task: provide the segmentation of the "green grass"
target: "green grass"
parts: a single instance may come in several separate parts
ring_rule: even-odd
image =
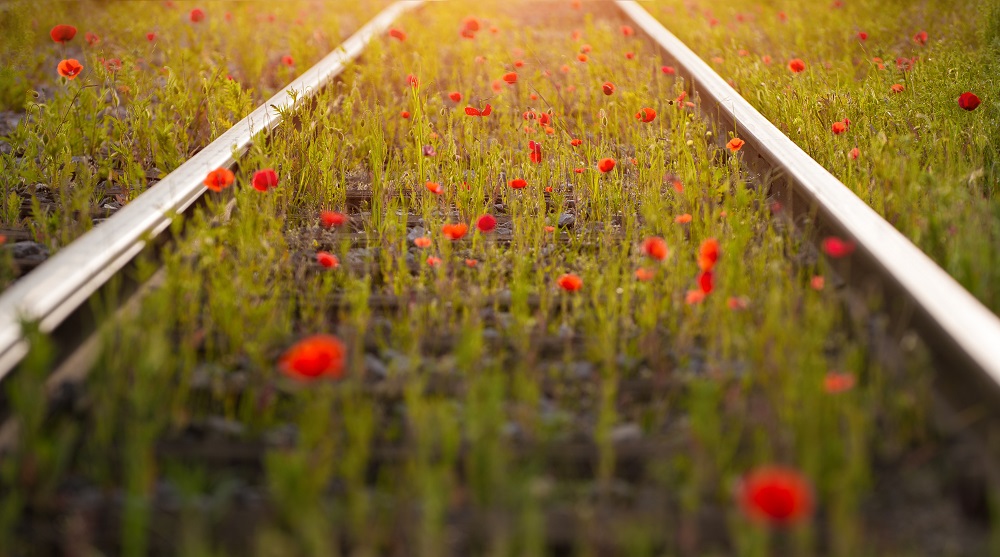
[[[964,469],[948,469],[953,448],[979,449],[937,427],[927,353],[911,332],[888,329],[877,313],[854,318],[812,240],[773,216],[765,185],[746,181],[738,155],[719,148],[694,110],[669,104],[685,85],[662,73],[651,44],[619,32],[621,22],[561,5],[540,11],[515,3],[484,3],[476,12],[484,26],[474,41],[457,38],[465,11],[436,3],[398,23],[410,35],[404,43],[383,36],[306,112],[247,153],[232,189],[216,194],[184,224],[186,234],[163,255],[164,281],[131,316],[107,323],[100,356],[79,396],[50,407],[46,419],[37,377],[25,373],[7,387],[12,410],[24,423],[18,445],[5,459],[1,547],[10,553],[44,547],[29,526],[74,525],[86,532],[66,542],[78,549],[118,547],[123,555],[146,555],[163,548],[181,555],[549,555],[735,555],[923,555],[974,555],[986,553],[989,529],[961,513],[953,485]],[[751,469],[776,462],[801,470],[813,487],[819,510],[793,528],[770,530],[748,520],[733,501],[734,484]],[[303,383],[284,376],[277,362],[298,339],[317,333],[336,334],[348,348],[344,378]],[[118,494],[123,521],[99,532],[49,503]],[[711,237],[721,243],[714,288],[699,304],[686,301],[698,284],[698,246]],[[640,242],[653,235],[664,237],[672,254],[661,263],[641,255]],[[842,394],[827,393],[822,384],[832,369],[851,373],[858,385]],[[322,209],[353,213],[349,229],[324,230],[317,221]],[[274,167],[281,182],[266,194],[249,187],[254,170]],[[442,237],[443,224],[470,223],[469,235],[455,243]],[[485,212],[499,216],[499,230],[483,235],[471,225]],[[562,292],[555,280],[569,271],[583,278],[580,292]],[[916,533],[900,527],[941,516],[959,517]],[[315,262],[320,249],[338,255],[341,267],[327,270]],[[522,59],[516,85],[491,85]],[[551,113],[551,136],[524,112]],[[644,106],[657,110],[656,120],[642,125],[633,115]],[[543,163],[530,162],[528,140],[542,142]],[[348,207],[348,191],[366,191],[368,204]],[[466,116],[464,107],[494,106],[486,118]],[[602,175],[596,163],[607,156],[617,160],[615,170]],[[156,267],[144,259],[135,274],[148,278]],[[634,278],[639,267],[654,270],[650,282]],[[576,59],[584,43],[593,47],[585,64]],[[423,187],[428,180],[445,186],[439,196]],[[605,80],[618,86],[611,97],[600,92]],[[528,180],[522,191],[507,186],[514,177]],[[574,215],[573,227],[557,227],[566,212]],[[432,240],[427,249],[414,246],[416,235]]]
[[[695,10],[690,3],[667,1],[650,4],[651,11],[704,59],[722,59],[711,65],[752,104],[995,312],[1000,308],[1000,207],[996,188],[1000,181],[1000,118],[998,112],[1000,63],[997,58],[998,12],[995,3],[980,1],[906,3],[846,2],[838,8],[833,3],[786,0],[776,2],[721,4]],[[959,109],[957,98],[965,91],[975,92],[984,102],[974,113]],[[835,137],[830,126],[846,117],[852,121],[849,132]],[[802,59],[808,68],[795,75],[785,65],[792,58]],[[907,72],[897,68],[896,58],[918,59]],[[920,30],[929,33],[926,46],[913,39]],[[847,156],[854,147],[861,153],[855,161]],[[891,92],[896,83],[906,88],[902,93]],[[858,39],[858,32],[868,33],[867,40]]]

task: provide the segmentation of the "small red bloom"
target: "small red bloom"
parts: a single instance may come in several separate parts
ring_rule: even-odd
[[[418,237],[413,240],[414,245],[419,248],[426,248],[430,246],[432,242],[430,238],[425,236],[421,236],[423,237]]]
[[[429,181],[425,183],[425,188],[432,193],[438,195],[442,194],[444,190],[442,185],[439,183]]]
[[[576,138],[571,140],[570,144],[575,147],[580,145],[584,142],[580,139],[576,139]]]
[[[314,335],[301,340],[291,347],[284,353],[279,362],[279,368],[285,373],[297,379],[304,380],[314,380],[324,375],[328,375],[335,379],[340,378],[343,374],[346,355],[346,347],[338,338],[331,335]]]
[[[613,158],[604,158],[599,161],[598,165],[598,169],[601,173],[605,173],[609,172],[615,168],[616,162]]]
[[[339,267],[339,261],[337,257],[325,251],[319,251],[316,255],[317,261],[322,267],[327,268],[335,268]]]
[[[822,242],[822,249],[827,255],[833,258],[842,258],[850,255],[855,249],[855,243],[847,241],[832,236],[825,238]]]
[[[460,92],[454,91],[456,92],[451,92],[449,95],[450,100],[454,102],[460,102],[462,98],[462,94]]]
[[[513,84],[517,82],[518,76],[516,72],[510,72],[505,74],[502,78],[507,84]]]
[[[276,187],[279,181],[276,172],[272,169],[268,168],[256,172],[252,178],[252,186],[259,191],[265,192],[270,188]]]
[[[688,213],[685,213],[675,217],[674,222],[680,224],[686,224],[691,223],[693,219],[692,215]]]
[[[564,290],[568,292],[575,292],[580,290],[583,285],[583,280],[577,275],[569,273],[560,276],[557,280],[557,285]]]
[[[857,34],[857,38],[862,41],[866,41],[868,37],[867,33],[862,31]]]
[[[699,267],[704,273],[712,270],[719,259],[720,253],[719,242],[714,238],[708,238],[702,242],[699,248]]]
[[[415,76],[409,73],[406,77],[406,81],[409,86],[415,89],[419,87],[419,79]]]
[[[75,36],[77,32],[77,28],[73,26],[65,24],[60,24],[53,27],[50,32],[50,36],[54,42],[62,43],[64,44],[72,40]]]
[[[409,111],[403,110],[405,111],[401,111],[400,116],[403,119],[409,119],[411,115]]]
[[[190,21],[194,23],[199,23],[205,19],[205,13],[201,8],[196,8],[191,10],[189,17]]]
[[[669,249],[665,240],[660,237],[654,236],[646,238],[643,242],[641,249],[644,254],[656,260],[660,261],[665,260],[669,253]]]
[[[670,66],[663,66],[660,68],[661,72],[668,75],[672,75],[676,73],[676,69],[674,67]]]
[[[429,256],[426,260],[427,265],[431,267],[436,267],[441,264],[442,260],[439,258],[435,256]]]
[[[831,130],[834,135],[839,135],[847,131],[848,127],[845,123],[841,121],[837,121],[832,124]]]
[[[333,211],[323,210],[320,216],[320,223],[322,227],[327,229],[342,226],[348,222],[349,218],[345,214]]]
[[[799,73],[805,70],[806,66],[805,62],[800,59],[796,58],[792,59],[788,62],[788,69],[794,73]]]
[[[407,34],[403,30],[395,28],[389,29],[388,35],[392,38],[398,39],[400,41],[405,41],[407,38]]]
[[[468,230],[468,226],[464,223],[452,224],[444,224],[442,228],[443,235],[450,240],[458,240],[465,236]]]
[[[149,42],[151,42],[155,40],[157,36],[155,32],[150,32],[146,34],[146,37]]]
[[[100,36],[95,33],[91,32],[85,32],[85,40],[89,46],[94,46],[98,44],[101,40]]]
[[[517,178],[509,181],[508,184],[513,189],[524,189],[527,185],[527,181],[521,178]]]
[[[625,58],[629,60],[631,60],[635,58],[635,53],[633,52],[626,52],[625,54]]]
[[[699,286],[702,292],[707,295],[713,291],[714,287],[714,276],[712,271],[704,271],[699,275],[698,280]]]
[[[775,525],[788,525],[803,520],[811,514],[813,505],[811,489],[807,480],[796,470],[780,467],[762,467],[751,472],[742,480],[737,491],[737,499],[742,509],[752,520]]]
[[[604,94],[609,96],[613,94],[615,90],[614,84],[610,82],[603,82],[602,89]]]
[[[745,141],[739,138],[733,138],[727,143],[726,147],[731,151],[735,153],[741,149],[745,145]]]
[[[635,115],[636,119],[637,119],[644,123],[648,123],[654,120],[656,116],[656,112],[653,108],[646,107],[641,110]]]
[[[749,300],[745,297],[741,297],[732,296],[727,299],[727,305],[730,310],[735,311],[741,311],[746,310],[749,305]]]
[[[466,258],[464,262],[466,266],[471,268],[476,266],[478,262],[476,259],[470,259]]]
[[[627,25],[622,25],[621,28],[622,35],[627,37],[630,36],[634,35],[634,29],[631,27]]]
[[[491,114],[492,108],[490,104],[487,104],[484,109],[481,110],[474,107],[468,106],[465,109],[465,113],[470,116],[481,117],[489,116]]]
[[[235,176],[231,171],[225,168],[220,168],[213,171],[209,172],[203,183],[210,190],[218,192],[230,186],[234,182]]]
[[[647,282],[651,280],[655,277],[655,271],[651,269],[643,268],[638,268],[635,273],[636,279],[642,282]]]
[[[689,290],[686,294],[685,299],[685,303],[689,305],[695,305],[701,303],[705,298],[705,293],[700,290]]]
[[[902,84],[896,83],[898,84],[893,84],[891,87],[891,91],[894,93],[902,93],[905,89],[905,88]]]
[[[914,35],[913,40],[917,43],[923,45],[927,44],[928,38],[928,33],[925,31],[919,31]]]
[[[832,394],[838,394],[850,390],[855,386],[856,382],[855,375],[848,373],[834,371],[830,371],[824,376],[823,385],[825,392]]]
[[[825,287],[825,279],[822,275],[817,275],[810,278],[810,286],[813,290],[820,291]]]
[[[978,96],[970,92],[965,92],[958,98],[958,105],[963,109],[967,111],[972,111],[979,107],[981,102]]]
[[[77,59],[66,59],[58,63],[57,72],[61,76],[71,80],[78,76],[82,72],[83,67]]]
[[[542,157],[541,142],[529,141],[530,158],[531,162],[536,163],[542,163]]]
[[[476,226],[480,231],[485,233],[494,230],[496,226],[497,222],[495,217],[489,214],[485,214],[478,218],[476,222]]]
[[[294,60],[292,56],[288,55],[284,55],[281,59],[281,62],[285,65],[290,67],[294,65]]]

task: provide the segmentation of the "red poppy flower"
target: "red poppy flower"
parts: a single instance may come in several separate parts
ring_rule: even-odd
[[[66,59],[58,63],[57,72],[61,76],[71,80],[78,76],[82,72],[83,67],[77,59]]]
[[[850,255],[855,249],[855,244],[852,242],[843,240],[837,237],[826,237],[822,242],[822,249],[829,257],[836,258],[842,258]]]
[[[732,138],[727,144],[726,146],[730,151],[735,152],[739,151],[745,144],[745,141],[739,138]]]
[[[419,248],[426,248],[430,246],[432,242],[430,238],[425,236],[421,236],[423,237],[418,237],[413,240],[414,245]]]
[[[568,292],[575,292],[580,290],[583,285],[582,279],[577,275],[570,273],[568,273],[561,276],[557,279],[557,285],[564,290]]]
[[[409,119],[411,115],[409,111],[404,111],[401,111],[400,116],[402,119]]]
[[[896,60],[896,64],[898,69],[905,72],[910,70],[915,62],[916,62],[917,58],[910,58],[898,57]]]
[[[651,269],[643,268],[638,268],[635,273],[636,279],[640,281],[645,282],[652,280],[655,276],[655,271]]]
[[[692,215],[688,213],[685,213],[675,217],[674,222],[680,224],[686,224],[691,223],[693,219]]]
[[[322,227],[327,229],[342,226],[348,222],[349,218],[345,214],[333,211],[323,210],[320,216],[320,223]]]
[[[621,31],[623,35],[627,37],[630,36],[634,35],[634,29],[631,27],[627,25],[622,25],[621,27]]]
[[[685,303],[689,305],[695,305],[701,303],[705,298],[705,293],[700,290],[689,290],[686,294],[685,299]]]
[[[780,467],[769,466],[756,469],[743,478],[737,491],[737,499],[744,512],[753,520],[775,525],[789,525],[807,518],[812,512],[813,506],[811,489],[807,480],[796,470]]]
[[[428,181],[425,184],[425,188],[432,193],[436,195],[439,195],[443,193],[443,187],[440,183]]]
[[[800,59],[796,58],[792,59],[788,62],[788,69],[794,73],[799,73],[805,70],[806,66],[804,61]]]
[[[192,9],[189,15],[190,22],[197,23],[203,21],[205,18],[205,13],[201,8]]]
[[[530,158],[531,162],[536,163],[542,163],[542,155],[541,142],[529,141]]]
[[[85,32],[85,40],[89,46],[94,46],[98,44],[101,40],[100,36],[95,33],[91,32]]]
[[[391,28],[387,34],[392,38],[398,39],[400,42],[407,40],[407,34],[403,30],[395,28]]]
[[[419,87],[419,79],[415,76],[409,73],[406,77],[406,81],[409,86],[415,89]]]
[[[588,62],[589,58],[587,54],[583,53],[579,53],[577,56],[578,61],[582,63],[584,63]]]
[[[635,58],[635,56],[634,52],[626,52],[625,54],[625,58],[629,60],[631,60]]]
[[[497,222],[495,217],[489,214],[485,214],[478,218],[476,222],[476,226],[480,231],[485,233],[494,230],[496,226]]]
[[[571,140],[570,144],[575,147],[580,145],[584,142],[580,139],[576,139],[576,138]]]
[[[665,260],[669,253],[669,249],[667,243],[663,238],[654,236],[655,237],[648,237],[643,241],[641,249],[644,254],[656,260],[660,261]]]
[[[100,61],[106,70],[111,73],[114,73],[118,71],[122,68],[122,63],[120,59],[116,58],[106,60],[102,58]]]
[[[602,158],[598,163],[598,170],[602,173],[607,173],[614,169],[616,162],[613,158]]]
[[[209,172],[203,183],[209,189],[217,192],[228,187],[233,183],[235,178],[233,173],[229,170],[225,168],[220,168],[213,171]]]
[[[574,168],[574,173],[581,174],[586,170],[583,168]]]
[[[965,92],[958,98],[958,103],[961,108],[967,111],[973,111],[979,106],[981,102],[978,96],[970,92]]]
[[[894,93],[902,93],[905,89],[905,88],[902,84],[896,83],[898,84],[893,84],[891,87],[891,91]]]
[[[866,41],[868,37],[867,33],[862,31],[857,34],[857,38],[862,41]]]
[[[282,64],[283,64],[290,67],[294,65],[294,60],[292,56],[288,55],[284,55],[281,59]]]
[[[656,117],[656,113],[654,109],[647,107],[639,111],[635,116],[636,118],[644,123],[648,123],[653,121]]]
[[[834,135],[838,135],[842,134],[847,131],[848,127],[844,122],[840,121],[832,123],[831,130]]]
[[[526,179],[518,178],[509,181],[508,184],[513,189],[524,189],[527,185]]]
[[[810,278],[810,286],[813,290],[817,291],[821,291],[825,286],[825,279],[822,275],[817,275]]]
[[[928,33],[925,31],[920,31],[915,34],[913,38],[914,41],[919,44],[924,45],[928,42]]]
[[[426,260],[427,265],[431,267],[436,267],[441,264],[442,260],[439,258],[435,256],[429,256]]]
[[[327,268],[335,268],[339,267],[339,261],[337,257],[325,251],[319,251],[316,255],[317,261],[322,267]]]
[[[456,92],[451,92],[449,95],[450,100],[454,102],[460,102],[462,98],[462,94],[460,92],[454,91]]]
[[[700,289],[706,295],[712,292],[714,288],[714,276],[712,271],[703,271],[698,277],[698,281]]]
[[[702,242],[699,248],[699,268],[704,272],[712,270],[719,259],[720,253],[719,242],[714,238],[708,238]]]
[[[668,75],[672,75],[676,73],[676,69],[674,67],[670,66],[663,66],[660,68],[661,72]]]
[[[252,178],[252,186],[259,191],[265,192],[270,188],[276,187],[279,181],[276,172],[272,169],[268,168],[256,172]]]
[[[147,40],[151,42],[155,40],[157,36],[155,32],[150,32],[146,34],[146,36]]]
[[[484,109],[481,110],[474,107],[468,106],[465,109],[465,113],[470,116],[481,117],[489,116],[491,114],[492,108],[490,104],[487,104]]]
[[[451,240],[458,240],[465,236],[468,230],[468,226],[464,223],[459,223],[457,224],[445,224],[442,228],[442,232],[445,237]]]
[[[50,32],[50,36],[54,42],[65,44],[73,39],[77,32],[77,28],[73,26],[65,24],[60,24],[53,27]]]
[[[518,76],[516,72],[510,72],[503,75],[502,79],[508,84],[513,84],[517,82]]]
[[[287,350],[280,359],[279,366],[283,372],[297,379],[304,380],[313,380],[325,375],[328,375],[335,379],[339,378],[343,375],[346,356],[346,347],[338,338],[331,335],[314,335],[301,340]]]
[[[848,373],[834,371],[830,371],[824,376],[823,385],[825,392],[832,394],[838,394],[850,390],[855,386],[856,382],[855,375]]]
[[[478,263],[479,262],[475,259],[470,259],[468,258],[464,260],[465,265],[470,268],[475,267]]]

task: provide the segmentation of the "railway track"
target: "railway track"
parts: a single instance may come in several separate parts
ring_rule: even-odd
[[[48,555],[86,544],[118,554],[170,554],[220,544],[235,554],[283,546],[307,554],[570,554],[739,553],[767,547],[721,503],[736,471],[767,459],[799,464],[812,478],[825,521],[797,537],[777,536],[778,554],[854,554],[860,548],[974,555],[986,545],[984,500],[994,487],[988,451],[967,430],[972,422],[991,433],[1000,372],[1000,321],[746,103],[705,64],[633,2],[588,4],[594,23],[562,3],[529,13],[492,4],[475,26],[436,4],[405,2],[388,8],[332,54],[152,189],[0,296],[0,359],[13,417],[23,416],[31,402],[48,405],[52,426],[22,418],[8,450],[21,475],[10,489],[26,509],[14,529]],[[126,267],[138,283],[159,267],[158,284],[90,342],[93,352],[86,381],[78,374],[40,394],[38,369],[12,371],[31,352],[20,322],[28,317],[65,347],[80,343],[82,323],[106,321],[98,300],[124,297],[109,280]],[[312,388],[274,372],[289,341],[316,332],[336,333],[348,349],[346,377]],[[929,513],[970,517],[940,526],[937,546],[899,526]],[[236,169],[241,189],[205,194],[204,177],[215,168]],[[416,30],[418,21],[479,36],[444,46]],[[822,390],[834,368],[848,369],[853,391],[841,397]],[[248,186],[253,170],[274,166],[278,187],[260,194]],[[831,237],[855,250],[846,257],[822,257],[816,245]],[[318,225],[320,208],[343,211],[345,227]],[[928,408],[935,390],[949,389],[949,411]],[[61,468],[32,453],[43,444],[63,456]],[[317,265],[317,251],[337,256],[336,271]],[[663,237],[670,257],[646,245],[649,237]],[[496,228],[476,231],[478,216],[492,214]],[[184,214],[170,244],[153,239],[170,228]],[[46,469],[60,474],[57,486],[37,480]],[[385,34],[399,25],[411,31],[405,41]],[[449,240],[442,225],[469,225]],[[737,152],[722,147],[734,136],[746,142]],[[460,103],[447,97],[452,88],[465,90]],[[873,428],[900,435],[885,442]]]

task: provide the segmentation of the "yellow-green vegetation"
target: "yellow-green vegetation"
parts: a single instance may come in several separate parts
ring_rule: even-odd
[[[997,199],[1000,171],[1000,7],[994,2],[980,0],[912,2],[829,1],[787,0],[707,4],[667,0],[650,4],[650,11],[735,86],[740,93],[806,151],[852,189],[994,311],[1000,310],[1000,203]],[[957,99],[969,91],[983,102],[973,111],[962,110]],[[849,118],[851,126],[839,136],[832,132],[833,123]],[[792,73],[787,64],[795,58],[805,62],[805,71]]]
[[[28,240],[41,243],[53,252],[88,230],[164,176],[343,41],[388,2],[327,2],[304,0],[273,2],[212,2],[203,6],[194,2],[38,2],[24,1],[7,3],[0,11],[0,132],[0,231],[9,241]],[[84,70],[68,80],[56,71],[62,60],[78,60]],[[49,31],[58,25],[70,25],[77,31],[71,40],[56,43]],[[9,261],[0,261],[0,279],[5,285],[12,276]],[[203,17],[191,16],[198,9]]]
[[[101,353],[86,381],[46,401],[39,381],[47,365],[45,345],[6,387],[9,408],[21,423],[17,446],[1,462],[0,538],[9,554],[98,550],[125,555],[749,555],[988,555],[993,484],[971,471],[989,469],[975,441],[941,430],[930,404],[930,372],[924,348],[903,326],[888,331],[878,314],[853,317],[811,238],[773,217],[766,184],[747,182],[738,153],[720,148],[694,107],[674,103],[685,84],[664,72],[654,50],[605,5],[489,1],[476,7],[435,2],[399,21],[396,36],[382,37],[316,102],[242,159],[234,186],[215,194],[184,223],[185,232],[159,259],[165,272],[137,310],[105,328]],[[809,487],[774,486],[779,495],[750,498],[747,473],[780,464]],[[484,214],[497,219],[490,232],[476,226]],[[147,278],[159,264],[140,263],[138,278]]]

